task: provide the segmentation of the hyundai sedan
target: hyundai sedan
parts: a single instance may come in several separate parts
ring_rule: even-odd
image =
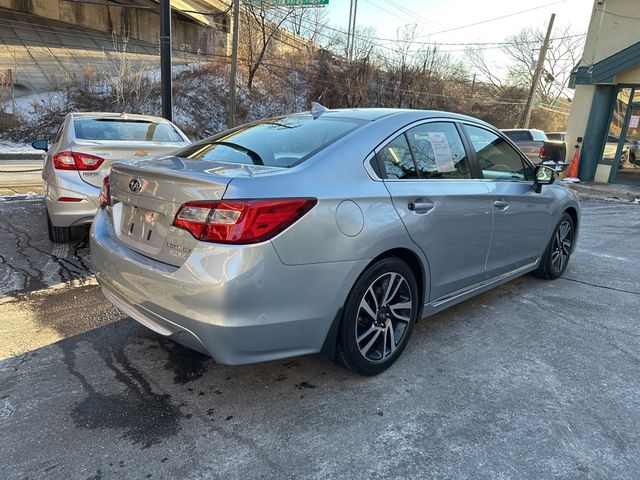
[[[388,368],[404,350],[416,321],[526,273],[552,279],[561,276],[575,247],[579,223],[579,205],[576,195],[556,180],[554,171],[544,166],[535,167],[505,136],[489,124],[470,117],[435,111],[380,109],[328,110],[316,104],[311,113],[292,114],[248,124],[219,134],[169,155],[150,160],[115,162],[102,188],[98,213],[92,228],[91,251],[96,275],[106,297],[128,315],[159,334],[213,357],[220,364],[242,364],[322,352],[359,374],[374,375]]]

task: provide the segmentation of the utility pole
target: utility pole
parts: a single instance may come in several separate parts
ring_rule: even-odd
[[[470,96],[472,99],[473,97],[475,92],[476,78],[477,74],[475,73],[474,73],[472,81]]]
[[[170,121],[172,120],[172,89],[171,66],[171,9],[170,0],[160,0],[160,36],[161,90],[162,116]]]
[[[353,53],[355,41],[356,33],[356,22],[357,6],[358,0],[353,0],[353,12],[352,19],[351,36],[351,40],[349,54],[348,58],[351,60],[353,59]]]
[[[533,103],[539,81],[544,68],[545,59],[555,18],[555,12],[551,16],[543,45],[540,52],[528,98],[525,107],[522,125],[522,128],[529,128],[529,125]]]
[[[352,17],[353,11],[353,4],[354,0],[350,0],[350,7],[348,24],[348,28],[346,44],[345,55],[347,59],[348,61],[349,59],[350,46],[351,36]]]
[[[228,123],[227,127],[231,128],[235,126],[236,105],[236,85],[237,69],[238,49],[239,27],[239,6],[240,0],[231,0],[234,2],[233,9],[233,21],[232,44],[231,75],[229,89]]]

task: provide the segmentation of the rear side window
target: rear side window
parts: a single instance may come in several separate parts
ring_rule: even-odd
[[[503,131],[504,134],[510,139],[515,142],[522,142],[531,141],[531,137],[528,131]]]
[[[543,131],[537,130],[531,130],[531,134],[534,141],[544,141],[548,140],[546,135]]]
[[[109,141],[168,142],[172,143],[179,142],[185,141],[171,124],[164,122],[159,122],[135,120],[113,119],[100,119],[80,118],[73,121],[76,139]]]
[[[410,148],[415,160],[420,178],[427,179],[464,179],[471,178],[469,162],[462,141],[454,124],[446,122],[435,122],[420,125],[408,130],[406,134]]]
[[[522,158],[505,140],[494,133],[486,129],[469,125],[463,125],[474,148],[484,178],[489,180],[512,181],[528,181],[533,179],[533,172],[531,168]]]
[[[178,151],[174,155],[185,158],[234,163],[286,167],[291,167],[305,160],[314,154],[365,123],[361,120],[323,116],[314,119],[311,114],[303,114],[270,119],[249,125],[226,135],[212,137]]]
[[[417,174],[416,167],[405,135],[401,134],[380,150],[377,155],[379,164],[383,165],[386,172],[386,179],[415,179],[419,178]]]

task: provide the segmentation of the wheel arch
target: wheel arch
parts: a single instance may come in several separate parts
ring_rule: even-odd
[[[574,238],[577,239],[577,234],[579,230],[579,217],[577,209],[573,206],[569,206],[563,211],[569,214],[572,219],[574,227]],[[572,253],[575,250],[577,242],[574,241],[571,248]]]
[[[354,284],[371,265],[380,260],[386,258],[398,258],[406,263],[413,272],[418,284],[418,289],[419,297],[417,321],[421,319],[425,301],[428,297],[429,275],[428,265],[420,257],[417,253],[406,247],[397,247],[383,252],[374,257],[361,271]],[[334,318],[327,334],[320,353],[332,359],[335,358],[336,347],[338,340],[338,335],[342,318],[343,306],[340,306]]]

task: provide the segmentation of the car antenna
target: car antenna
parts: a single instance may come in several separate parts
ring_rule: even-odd
[[[311,101],[311,113],[314,119],[316,119],[325,112],[330,110],[328,108],[315,101]]]

